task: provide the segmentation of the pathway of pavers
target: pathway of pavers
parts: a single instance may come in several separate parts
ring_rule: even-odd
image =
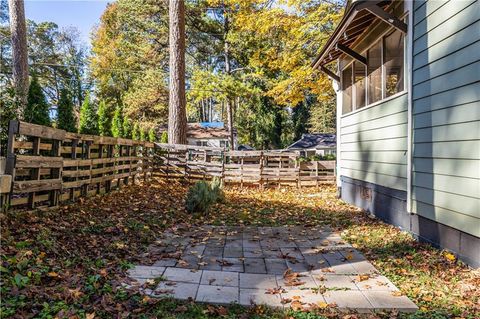
[[[264,304],[275,307],[336,307],[344,309],[354,309],[360,312],[385,309],[396,309],[400,311],[415,311],[418,307],[405,296],[402,296],[394,285],[386,278],[378,274],[377,270],[356,250],[342,240],[339,234],[326,227],[309,227],[295,226],[273,227],[226,227],[205,226],[194,229],[177,229],[164,233],[155,244],[150,247],[149,256],[156,256],[157,261],[151,266],[139,265],[129,271],[129,275],[145,294],[156,297],[172,297],[183,300],[190,299],[200,302],[220,304],[238,303],[243,305]]]

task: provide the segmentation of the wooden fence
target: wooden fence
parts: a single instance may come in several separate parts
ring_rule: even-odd
[[[171,145],[117,138],[71,133],[63,130],[17,121],[10,121],[5,174],[12,181],[8,192],[0,193],[2,207],[23,208],[33,208],[41,206],[54,206],[64,201],[72,201],[79,197],[108,192],[114,188],[118,188],[140,178],[147,178],[153,175],[168,178],[193,180],[219,177],[228,183],[253,184],[262,187],[270,185],[292,184],[299,187],[334,181],[335,161],[317,162],[301,162],[297,154],[277,151],[228,151],[222,148],[216,148],[186,145]]]
[[[5,173],[12,176],[12,187],[9,196],[9,206],[15,208],[27,207],[32,208],[39,206],[54,206],[63,201],[73,200],[77,197],[106,192],[126,184],[139,177],[146,178],[151,175],[154,144],[149,142],[72,133],[63,130],[17,121],[10,121]]]
[[[302,161],[296,153],[275,151],[228,151],[222,148],[205,147],[190,145],[172,145],[155,143],[156,148],[154,164],[154,174],[166,178],[207,179],[218,177],[228,183],[251,184],[262,186],[287,184],[300,186],[310,186],[325,182],[334,182],[335,161]]]

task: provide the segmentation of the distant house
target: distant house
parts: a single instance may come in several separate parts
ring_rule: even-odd
[[[237,146],[237,150],[242,151],[252,151],[256,149],[251,146],[246,144],[241,144]]]
[[[403,1],[351,0],[345,10],[344,16],[312,65],[327,74],[333,81],[333,86],[337,92],[337,183],[342,199],[412,233],[418,238],[454,252],[471,265],[480,266],[480,25],[479,1],[437,1],[429,0]]]
[[[302,138],[287,147],[287,150],[291,151],[298,152],[301,156],[308,157],[315,155],[319,155],[321,156],[333,154],[334,156],[336,153],[336,134],[320,133],[313,133],[311,134],[302,134]]]
[[[229,131],[225,127],[223,122],[201,122],[199,123],[188,123],[187,134],[187,141],[189,145],[203,146],[214,147],[221,147],[230,148],[229,135]],[[236,140],[237,138],[236,133],[234,130],[234,147],[237,145]]]

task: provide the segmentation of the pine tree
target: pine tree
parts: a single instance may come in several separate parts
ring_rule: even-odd
[[[140,129],[139,124],[140,123],[136,122],[135,123],[132,130],[132,139],[135,140],[139,140],[140,136]]]
[[[79,129],[79,133],[86,134],[90,134],[94,135],[98,134],[98,123],[97,114],[95,108],[93,104],[90,100],[90,95],[87,93],[81,107],[80,114]]]
[[[183,0],[169,0],[169,55],[170,59],[169,64],[169,70],[170,74],[169,81],[170,86],[169,91],[169,110],[168,133],[169,142],[173,144],[187,144],[187,128],[185,86],[185,4]]]
[[[122,109],[121,107],[117,105],[114,114],[112,121],[111,131],[113,137],[122,137],[123,135],[123,120]]]
[[[155,128],[150,128],[149,132],[148,133],[148,140],[151,142],[155,142],[156,140],[156,135],[154,129]]]
[[[141,141],[145,141],[146,139],[146,135],[144,129],[140,128],[140,139]]]
[[[168,143],[168,135],[167,131],[163,131],[165,132],[162,132],[162,134],[160,138],[160,143]]]
[[[70,95],[67,89],[63,88],[60,93],[60,97],[57,108],[57,128],[65,130],[69,132],[77,132],[76,124],[76,120],[74,114],[74,106],[71,99]]]
[[[104,100],[103,100],[101,101],[100,101],[97,113],[98,119],[98,127],[99,135],[104,136],[110,136],[111,134],[111,124],[112,120],[108,109]]]
[[[127,117],[125,117],[123,123],[123,137],[126,138],[131,139],[132,137],[132,124],[131,120]]]
[[[9,0],[8,2],[11,39],[12,73],[16,96],[19,102],[19,106],[17,111],[17,115],[21,116],[23,109],[23,114],[31,116],[34,114],[27,110],[30,96],[28,72],[28,58],[27,33],[24,4],[24,0]],[[34,122],[40,124],[49,125],[51,120],[47,117],[39,118],[40,123]],[[36,119],[24,117],[25,121],[36,121]],[[3,33],[2,38],[5,37]]]
[[[36,76],[34,75],[31,82],[28,92],[27,104],[26,108],[24,112],[24,117],[25,121],[36,124],[51,126],[51,121],[49,115],[49,106],[47,102],[44,94]]]

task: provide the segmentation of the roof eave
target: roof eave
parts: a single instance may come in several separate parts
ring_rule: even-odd
[[[339,24],[334,31],[332,35],[328,40],[326,44],[322,49],[319,55],[313,62],[311,65],[313,68],[318,69],[326,56],[336,44],[349,25],[353,20],[359,11],[360,11],[366,7],[380,3],[386,0],[353,0],[349,7],[347,7],[346,11],[342,19]]]

